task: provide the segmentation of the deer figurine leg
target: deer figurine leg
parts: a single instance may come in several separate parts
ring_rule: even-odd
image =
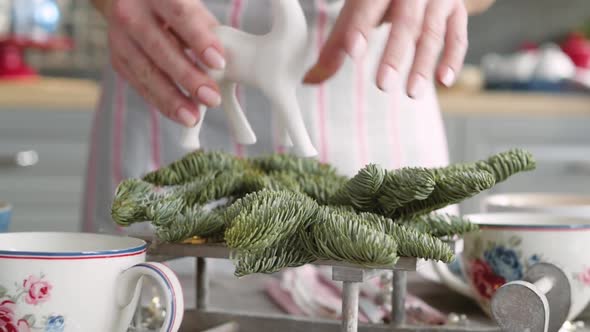
[[[205,115],[208,109],[204,106],[202,104],[199,108],[200,117],[199,121],[195,127],[186,129],[182,143],[181,143],[184,148],[190,151],[198,150],[201,148],[200,139],[200,133]]]
[[[220,85],[222,97],[222,106],[230,123],[234,137],[239,144],[248,145],[256,144],[257,139],[255,134],[251,127],[237,98],[236,89],[237,91],[237,85],[236,83],[225,80]]]
[[[317,155],[317,151],[313,145],[306,129],[301,112],[298,105],[298,101],[295,94],[295,88],[291,89],[285,89],[286,93],[276,93],[276,91],[269,91],[266,95],[271,101],[275,110],[278,114],[280,123],[284,124],[289,137],[292,141],[296,154],[303,157],[312,157]]]

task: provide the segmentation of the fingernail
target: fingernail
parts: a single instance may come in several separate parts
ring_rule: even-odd
[[[455,79],[455,73],[453,69],[449,67],[448,67],[444,73],[442,77],[441,81],[446,87],[450,87],[454,83]]]
[[[380,89],[385,92],[390,92],[398,76],[397,72],[394,68],[389,65],[383,65],[382,69],[381,69],[377,84]]]
[[[424,92],[424,90],[426,86],[426,81],[420,74],[414,76],[414,78],[411,82],[410,86],[408,88],[408,94],[410,98],[417,99],[421,97]]]
[[[203,86],[198,89],[197,94],[198,99],[203,103],[209,107],[216,107],[220,105],[221,103],[221,97],[219,93],[211,88],[207,86]]]
[[[197,119],[188,109],[182,108],[178,111],[178,118],[185,126],[190,127],[194,127],[197,123]]]
[[[207,65],[213,69],[224,69],[226,65],[226,62],[224,58],[220,53],[218,50],[213,47],[209,47],[203,52],[202,56],[204,61]]]
[[[322,79],[322,78],[326,76],[326,71],[322,66],[318,64],[308,71],[309,72],[305,75],[304,82],[310,84],[319,83]]]
[[[360,58],[361,57],[365,54],[367,47],[367,41],[363,34],[359,32],[355,32],[354,36],[351,41],[351,45],[350,43],[347,48],[347,52],[351,58],[356,59]]]

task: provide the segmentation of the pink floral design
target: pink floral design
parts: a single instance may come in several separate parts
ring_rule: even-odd
[[[6,300],[0,303],[0,332],[30,332],[30,328],[28,323],[26,320],[22,319],[15,322],[14,317],[16,304],[12,301]]]
[[[585,270],[579,273],[577,277],[579,281],[580,281],[586,286],[590,286],[590,268],[586,268]]]
[[[24,290],[26,293],[25,302],[29,304],[36,305],[43,302],[47,301],[50,297],[50,292],[52,287],[48,282],[36,277],[31,275],[26,279],[24,280],[23,285]]]

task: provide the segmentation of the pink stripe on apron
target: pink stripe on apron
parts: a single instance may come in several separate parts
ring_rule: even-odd
[[[123,180],[122,169],[123,137],[124,125],[126,96],[125,96],[127,88],[126,82],[116,73],[115,84],[115,105],[114,122],[113,145],[112,171],[113,175],[114,186],[116,186]]]
[[[160,134],[160,130],[159,111],[154,107],[150,107],[149,111],[150,113],[151,138],[152,154],[152,166],[153,170],[157,169],[161,167],[161,155]]]
[[[318,88],[317,102],[318,120],[319,142],[319,157],[321,162],[328,162],[328,154],[327,123],[326,89],[325,84],[321,84]],[[317,42],[318,54],[321,53],[326,37],[328,20],[327,11],[325,0],[316,0],[317,14]]]
[[[122,164],[123,157],[124,131],[124,127],[126,108],[126,103],[127,83],[116,73],[115,84],[115,107],[114,122],[113,145],[112,172],[113,174],[114,188],[123,180],[123,162]],[[117,225],[117,230],[119,233],[123,233],[123,228]]]
[[[232,27],[237,28],[241,27],[241,16],[243,12],[244,6],[244,0],[232,0],[232,4],[230,7],[230,15],[229,13],[230,18],[229,20]],[[245,150],[244,146],[234,141],[234,148],[236,156],[243,157],[245,154]],[[238,86],[236,93],[239,101],[241,100],[240,95],[241,97],[241,90]]]
[[[358,152],[359,168],[363,168],[368,162],[368,138],[366,118],[366,92],[365,69],[365,59],[364,57],[355,62],[355,83],[356,105],[356,129]]]
[[[101,87],[101,95],[96,112],[95,111],[90,137],[91,141],[90,144],[90,148],[88,160],[88,165],[86,183],[86,192],[85,213],[83,223],[83,231],[88,232],[96,231],[93,226],[93,221],[95,205],[96,174],[96,169],[98,130],[98,124],[104,111],[106,96],[105,97],[104,81]]]

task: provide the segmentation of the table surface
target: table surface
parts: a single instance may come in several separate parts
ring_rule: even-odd
[[[577,115],[590,116],[590,94],[559,94],[489,91],[439,90],[439,98],[442,110],[444,114],[495,115],[534,115],[538,116],[557,115]],[[25,108],[40,111],[56,109],[76,111],[90,111],[94,109],[100,95],[100,87],[97,82],[79,79],[42,77],[37,80],[31,81],[0,81],[0,110]]]

